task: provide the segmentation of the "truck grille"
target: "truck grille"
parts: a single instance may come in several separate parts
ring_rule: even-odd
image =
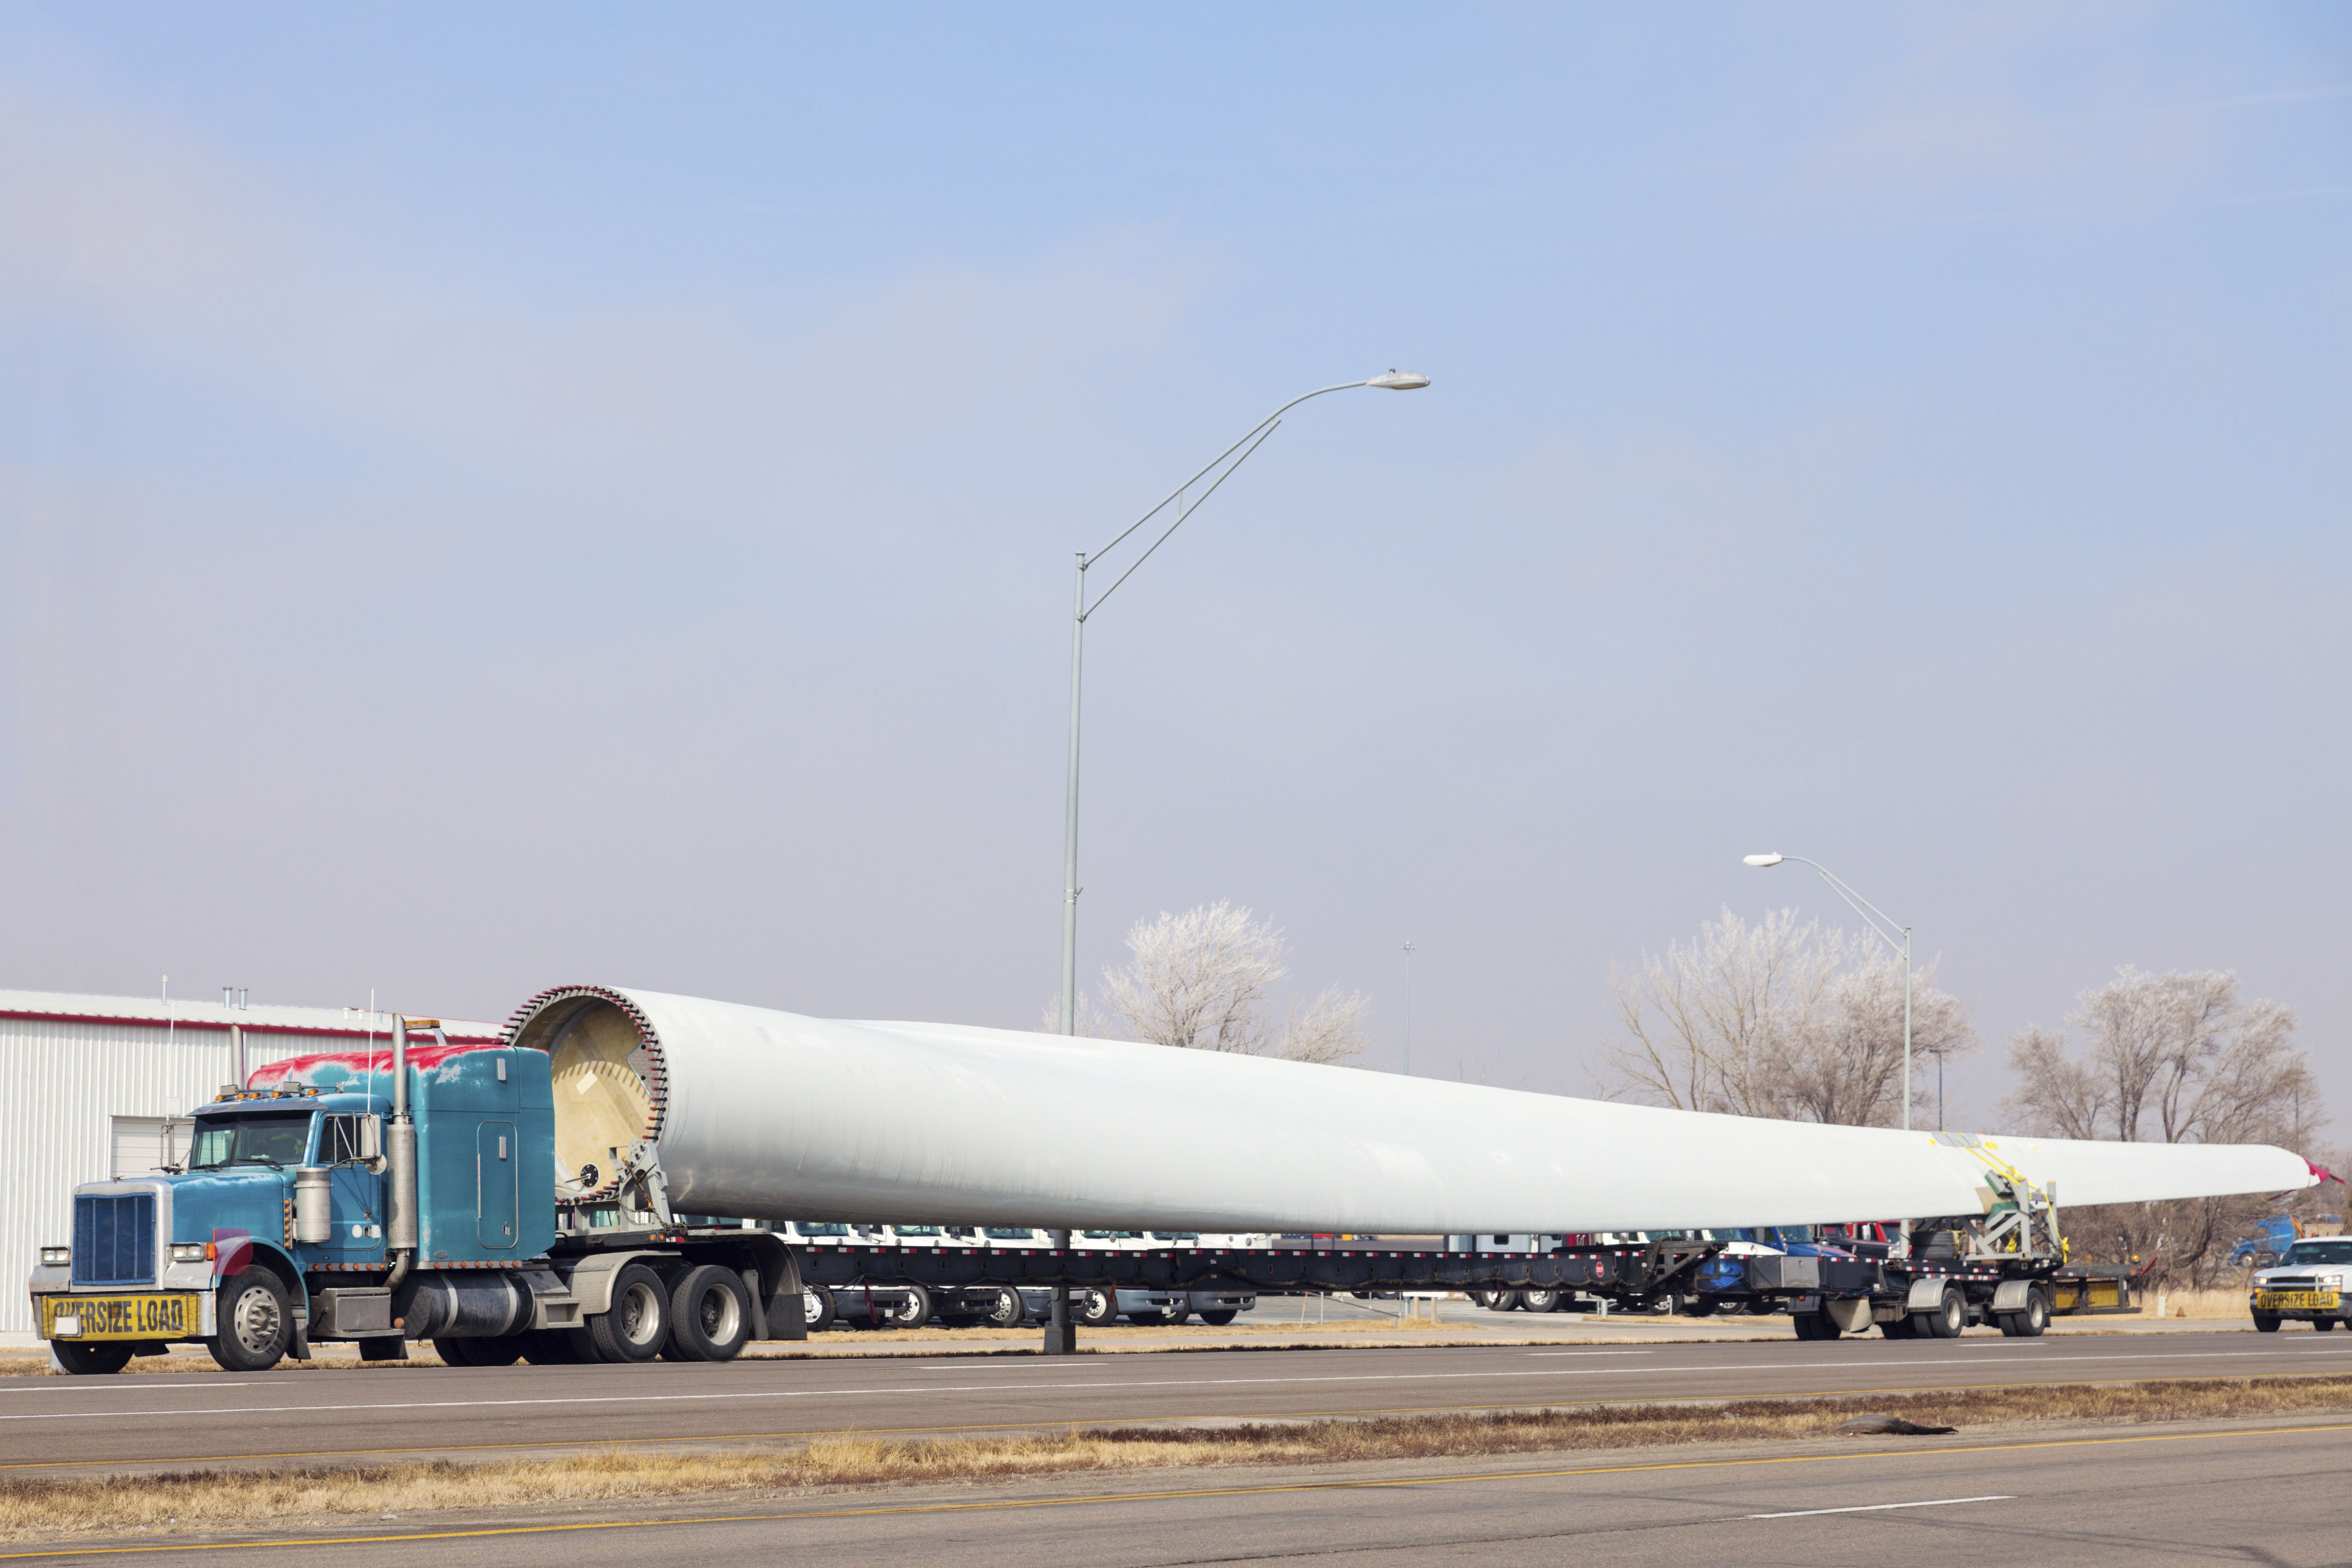
[[[2316,1279],[2312,1274],[2298,1275],[2273,1275],[2267,1278],[2260,1285],[2259,1289],[2277,1290],[2304,1290],[2316,1288]]]
[[[74,1284],[151,1283],[154,1278],[155,1198],[152,1193],[119,1194],[75,1194],[71,1279]]]

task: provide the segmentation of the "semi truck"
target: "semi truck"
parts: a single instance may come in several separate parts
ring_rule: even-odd
[[[1873,1322],[2037,1321],[2059,1287],[2061,1258],[2021,1221],[2047,1203],[2001,1207],[2008,1184],[1985,1178],[1994,1146],[1934,1136],[1706,1117],[1212,1053],[938,1025],[837,1022],[658,993],[568,984],[532,996],[493,1046],[454,1046],[431,1020],[397,1020],[391,1051],[330,1053],[266,1066],[195,1111],[186,1166],[156,1177],[88,1183],[75,1190],[68,1237],[41,1253],[29,1284],[37,1328],[68,1372],[107,1373],[173,1342],[201,1342],[229,1369],[257,1370],[334,1339],[382,1359],[426,1340],[452,1364],[731,1359],[751,1339],[803,1337],[813,1287],[985,1291],[1008,1308],[1045,1286],[1056,1300],[1047,1350],[1073,1347],[1061,1301],[1073,1290],[1150,1291],[1184,1301],[1297,1290],[1578,1290],[1633,1305],[1686,1291],[1724,1243],[1696,1239],[1621,1241],[1600,1226],[1789,1215],[1829,1191],[1860,1212],[1981,1212],[1950,1258],[1748,1258],[1751,1289],[1789,1302],[1802,1337]],[[2084,1203],[2290,1189],[2316,1180],[2300,1157],[2258,1146],[2099,1146],[2041,1140],[2011,1155],[2063,1174]],[[1295,1212],[1337,1219],[1331,1244],[1087,1249],[1059,1228],[1044,1247],[783,1238],[766,1226],[814,1213],[973,1227],[1024,1221],[1271,1230]],[[1591,1242],[1490,1254],[1396,1247],[1348,1233],[1385,1224],[1414,1236],[1542,1212],[1590,1226]],[[1176,1184],[1116,1156],[1182,1135],[1222,1152]],[[1748,1172],[1736,1194],[1690,1175],[1700,1145]]]

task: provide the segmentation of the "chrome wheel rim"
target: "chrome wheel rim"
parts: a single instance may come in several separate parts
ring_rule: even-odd
[[[618,1326],[621,1337],[630,1344],[640,1346],[649,1343],[659,1323],[659,1310],[654,1289],[641,1281],[632,1283],[624,1292],[618,1313]]]
[[[256,1288],[243,1292],[232,1311],[232,1332],[239,1347],[254,1356],[265,1356],[278,1349],[283,1320],[276,1300],[267,1289]]]

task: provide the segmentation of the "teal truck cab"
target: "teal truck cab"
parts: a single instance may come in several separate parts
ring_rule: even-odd
[[[44,1248],[29,1285],[37,1329],[68,1373],[105,1374],[176,1342],[202,1342],[226,1370],[261,1371],[322,1341],[356,1341],[365,1359],[402,1358],[406,1342],[431,1340],[444,1360],[459,1364],[732,1357],[751,1337],[765,1337],[767,1312],[792,1269],[782,1245],[764,1236],[656,1213],[569,1237],[559,1232],[555,1121],[548,1054],[532,1048],[408,1043],[408,1028],[435,1029],[432,1020],[404,1020],[394,1050],[300,1057],[260,1069],[195,1113],[185,1167],[153,1177],[83,1184],[74,1191],[70,1245]]]

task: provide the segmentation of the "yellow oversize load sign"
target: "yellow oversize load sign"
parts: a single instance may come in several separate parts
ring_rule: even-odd
[[[152,1340],[195,1335],[201,1331],[201,1296],[189,1293],[152,1293],[120,1296],[47,1295],[41,1297],[39,1334],[46,1339],[107,1340]]]
[[[2335,1311],[2340,1310],[2341,1297],[2337,1291],[2292,1290],[2263,1290],[2255,1293],[2255,1309],[2262,1310],[2310,1310]]]

